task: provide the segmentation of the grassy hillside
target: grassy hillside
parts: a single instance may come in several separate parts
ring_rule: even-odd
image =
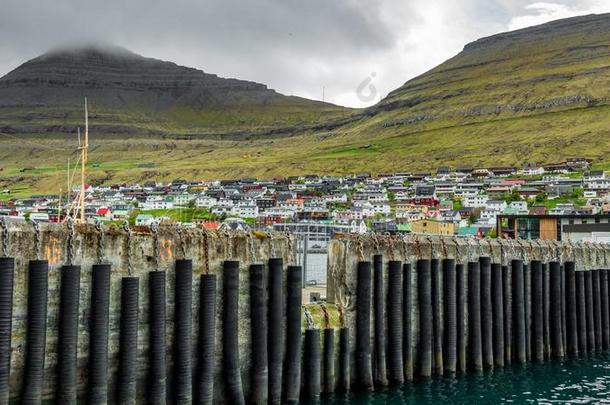
[[[101,164],[90,169],[95,182],[140,181],[148,179],[264,177],[309,173],[338,174],[361,171],[431,170],[441,165],[520,165],[527,162],[552,162],[576,155],[584,155],[603,165],[610,162],[610,15],[575,18],[483,39],[466,46],[463,52],[427,73],[408,82],[374,107],[356,112],[327,107],[291,115],[292,106],[278,105],[261,113],[257,110],[219,110],[203,114],[183,109],[170,110],[144,119],[138,115],[143,135],[97,134],[93,131],[91,160]],[[74,136],[51,134],[0,136],[0,187],[21,187],[19,192],[55,191],[65,182],[65,166],[70,152],[59,149],[75,143]],[[300,129],[286,133],[267,131],[266,136],[252,136],[252,130],[285,125]],[[133,116],[115,117],[100,112],[91,122],[95,125],[105,119],[107,123],[135,120]],[[331,122],[345,118],[345,125],[311,128],[311,123]],[[151,161],[155,167],[138,167]],[[19,170],[29,166],[36,169],[24,172]],[[161,128],[164,134],[150,135]]]

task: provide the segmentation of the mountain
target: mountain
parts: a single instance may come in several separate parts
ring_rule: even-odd
[[[459,54],[398,88],[376,105],[363,110],[348,110],[326,104],[281,96],[259,85],[236,82],[237,92],[220,79],[163,62],[142,60],[128,54],[117,60],[137,59],[139,66],[157,65],[159,75],[148,74],[117,82],[120,89],[96,88],[84,72],[79,77],[81,95],[93,88],[111,102],[102,105],[93,99],[93,131],[91,159],[98,164],[89,171],[93,182],[142,181],[147,179],[265,177],[311,173],[331,174],[419,170],[431,171],[440,166],[479,166],[520,165],[530,162],[557,162],[573,155],[593,158],[598,168],[610,169],[610,13],[571,18],[479,39],[465,46]],[[22,184],[21,194],[37,190],[54,190],[65,180],[64,167],[70,153],[61,151],[75,136],[42,134],[23,137],[17,126],[82,124],[82,112],[63,118],[64,107],[55,107],[51,93],[72,94],[75,90],[63,84],[39,83],[37,66],[45,61],[32,61],[32,67],[23,66],[0,81],[0,106],[9,98],[30,103],[27,109],[19,106],[0,107],[0,128],[8,126],[19,140],[0,136],[0,169],[6,167],[0,185]],[[20,80],[30,80],[27,99],[18,93]],[[129,126],[132,136],[112,135],[118,125]],[[129,63],[117,63],[124,78]],[[182,72],[167,81],[165,71]],[[112,88],[113,79],[95,80]],[[74,82],[74,75],[62,75],[64,82]],[[222,91],[210,85],[220,80]],[[22,173],[25,162],[33,168]],[[211,96],[230,93],[237,96]],[[44,107],[35,104],[46,99]],[[113,77],[111,68],[106,77]]]
[[[346,131],[352,139],[365,139],[374,146],[366,151],[368,161],[377,161],[376,156],[391,152],[396,159],[404,159],[406,167],[428,169],[441,165],[491,165],[504,164],[519,165],[529,161],[546,162],[560,161],[569,155],[585,155],[599,161],[607,161],[610,150],[610,14],[576,17],[483,38],[466,45],[461,53],[431,70],[407,82],[365,113],[367,118]]]
[[[0,123],[6,133],[37,133],[74,131],[76,125],[82,125],[83,99],[87,96],[91,105],[92,121],[99,133],[187,133],[194,134],[268,131],[272,129],[313,125],[348,110],[333,105],[282,95],[262,84],[236,79],[227,79],[192,68],[138,55],[123,48],[105,45],[88,45],[80,47],[55,50],[28,61],[0,79]]]

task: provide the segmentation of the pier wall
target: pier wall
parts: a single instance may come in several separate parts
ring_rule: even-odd
[[[91,333],[92,281],[92,265],[102,262],[110,265],[108,324],[108,402],[115,402],[119,365],[121,314],[121,282],[124,277],[137,277],[139,281],[139,317],[137,335],[137,360],[136,364],[138,399],[146,399],[147,381],[150,365],[150,346],[149,279],[151,272],[165,271],[167,372],[168,397],[171,395],[174,355],[175,273],[177,260],[186,258],[192,261],[192,346],[193,368],[197,367],[196,354],[198,350],[198,326],[200,303],[200,276],[204,274],[218,274],[216,285],[217,301],[215,315],[215,395],[219,398],[222,385],[221,368],[222,326],[222,267],[225,260],[239,261],[239,295],[238,336],[240,367],[246,389],[249,385],[250,345],[249,264],[254,263],[266,263],[270,257],[280,258],[286,266],[294,261],[292,237],[286,234],[253,234],[242,232],[204,231],[197,229],[179,230],[175,227],[159,227],[157,236],[150,227],[134,227],[128,230],[120,226],[103,226],[102,233],[92,225],[75,225],[72,238],[67,225],[41,224],[38,234],[31,223],[8,221],[8,256],[14,258],[12,301],[12,323],[10,343],[10,398],[18,398],[23,394],[28,320],[28,262],[37,258],[48,261],[48,304],[46,308],[46,331],[42,398],[55,399],[57,392],[58,345],[62,268],[68,261],[68,248],[72,246],[72,264],[80,266],[78,319],[77,374],[78,398],[87,397],[89,377],[89,345]],[[3,232],[0,226],[0,246],[3,242]]]
[[[204,231],[200,229],[41,224],[10,222],[0,229],[0,404],[12,398],[34,403],[44,400],[73,404],[76,399],[96,403],[294,403],[326,393],[376,389],[414,379],[478,372],[515,363],[567,358],[610,349],[610,245],[535,241],[476,240],[465,238],[378,235],[339,235],[329,244],[327,304],[303,305],[303,270],[295,264],[293,236],[275,233]]]
[[[393,379],[398,381],[487,370],[511,364],[581,356],[587,353],[610,349],[610,309],[608,300],[610,259],[610,244],[572,243],[552,241],[477,240],[473,239],[414,235],[405,237],[375,234],[362,235],[345,235],[332,241],[329,247],[327,300],[344,308],[346,326],[349,331],[351,379],[361,387],[378,389]],[[399,356],[402,372],[390,375],[389,361],[395,361]],[[396,313],[397,303],[401,303],[402,312]]]

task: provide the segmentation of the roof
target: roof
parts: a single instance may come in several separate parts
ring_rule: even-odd
[[[460,227],[458,230],[458,235],[463,236],[475,236],[478,234],[479,228],[474,226],[469,226],[471,227]]]

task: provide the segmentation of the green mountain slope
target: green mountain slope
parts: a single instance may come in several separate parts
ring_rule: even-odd
[[[576,155],[590,157],[602,165],[610,160],[610,14],[577,17],[481,39],[467,45],[461,53],[428,72],[407,82],[378,104],[365,110],[354,111],[302,100],[295,104],[282,97],[248,110],[222,104],[206,105],[206,114],[192,108],[145,106],[151,115],[143,115],[129,103],[121,123],[142,120],[149,122],[136,125],[139,130],[120,134],[99,127],[105,116],[107,126],[118,120],[105,112],[107,107],[93,109],[93,125],[100,125],[93,133],[91,159],[97,163],[91,170],[92,181],[99,182],[182,178],[219,178],[248,176],[271,177],[277,175],[312,173],[343,173],[361,171],[431,170],[441,165],[520,165],[527,162],[552,162]],[[26,136],[19,129],[11,134],[20,140],[0,136],[0,164],[4,169],[0,186],[19,184],[23,193],[39,190],[56,190],[65,177],[65,167],[70,151],[62,149],[74,142],[74,136],[58,130]],[[0,108],[0,128],[13,118],[7,112],[13,108],[22,112],[14,119],[24,126],[30,118],[17,106]],[[207,114],[230,117],[207,120]],[[38,117],[35,109],[31,121],[48,119]],[[293,115],[285,114],[287,107],[296,111]],[[64,118],[56,117],[58,128]],[[26,165],[34,169],[23,172]]]

